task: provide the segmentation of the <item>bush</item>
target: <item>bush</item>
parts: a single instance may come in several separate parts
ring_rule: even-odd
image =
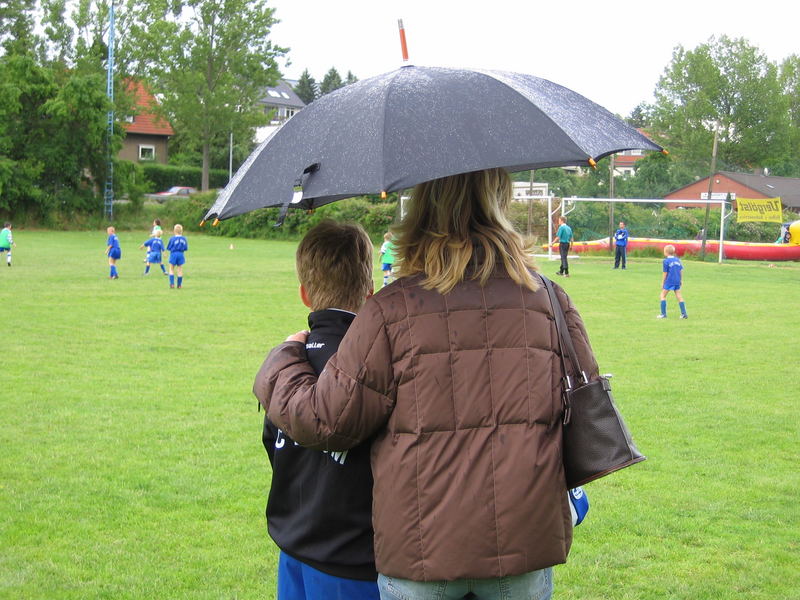
[[[290,209],[282,226],[278,228],[274,226],[280,214],[280,207],[255,210],[249,213],[219,222],[217,226],[207,223],[201,229],[200,222],[207,211],[216,199],[216,192],[197,193],[188,198],[178,198],[154,208],[164,227],[180,222],[187,231],[199,231],[211,235],[265,239],[299,239],[312,227],[326,218],[342,221],[358,222],[365,228],[373,241],[379,241],[394,219],[397,209],[396,203],[374,203],[367,197],[357,197],[328,204],[313,211],[306,211]]]
[[[200,189],[202,174],[201,167],[165,165],[158,163],[142,163],[142,168],[145,176],[152,186],[149,192],[156,192],[165,190],[173,186],[188,186]],[[214,188],[221,188],[228,184],[228,170],[212,169],[209,173],[209,187]]]

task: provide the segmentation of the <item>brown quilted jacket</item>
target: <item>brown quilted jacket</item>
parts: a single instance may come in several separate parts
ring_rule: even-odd
[[[256,377],[254,391],[272,420],[297,442],[320,449],[341,451],[373,437],[371,460],[374,477],[373,518],[377,569],[385,575],[421,581],[485,578],[519,574],[565,562],[573,536],[561,456],[560,366],[556,331],[546,290],[531,291],[514,283],[500,268],[484,287],[473,281],[462,282],[446,296],[420,287],[421,277],[401,278],[369,299],[353,323],[339,349],[317,380],[300,343],[290,341],[273,349]],[[556,286],[582,366],[595,378],[597,367],[581,318],[562,289]]]

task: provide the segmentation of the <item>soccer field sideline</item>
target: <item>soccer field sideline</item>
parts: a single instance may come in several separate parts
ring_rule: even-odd
[[[294,243],[190,235],[183,290],[172,290],[159,272],[142,277],[146,232],[121,232],[120,280],[108,280],[104,233],[15,231],[14,267],[0,270],[4,352],[0,362],[0,388],[6,424],[0,431],[5,452],[0,461],[0,597],[63,598],[170,598],[273,598],[276,550],[266,537],[263,512],[269,473],[260,438],[261,418],[250,390],[254,373],[269,348],[306,325],[293,268]],[[553,277],[559,263],[539,259],[541,270],[566,288],[583,316],[603,372],[612,372],[615,395],[647,462],[586,487],[593,509],[577,531],[569,564],[556,569],[556,598],[790,598],[800,587],[796,568],[798,508],[779,499],[793,497],[800,483],[796,463],[799,379],[792,350],[797,331],[791,307],[800,306],[800,264],[686,262],[684,292],[690,319],[657,321],[661,260],[631,258],[627,271],[612,271],[610,259],[592,257],[572,261],[570,280]],[[670,298],[670,317],[677,317],[674,299]]]

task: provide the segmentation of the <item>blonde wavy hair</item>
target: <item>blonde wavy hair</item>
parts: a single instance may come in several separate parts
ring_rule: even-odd
[[[484,286],[500,260],[513,281],[534,291],[539,287],[531,273],[535,266],[532,256],[532,245],[516,232],[505,214],[512,197],[512,185],[507,172],[502,169],[489,169],[436,179],[417,185],[412,192],[408,213],[400,224],[394,227],[396,255],[399,259],[398,277],[423,273],[426,277],[422,284],[427,289],[434,289],[445,295],[465,279],[466,271],[477,247],[483,248],[483,262],[476,265],[471,277]]]

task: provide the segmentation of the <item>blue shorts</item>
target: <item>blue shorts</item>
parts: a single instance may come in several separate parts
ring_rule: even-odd
[[[671,285],[667,286],[664,286],[663,289],[669,291],[677,291],[681,289],[681,286],[679,285]]]
[[[329,599],[356,600],[380,600],[379,589],[376,581],[364,581],[338,577],[324,573],[307,565],[280,551],[278,570],[278,600],[325,600]]]
[[[392,267],[392,263],[382,263],[382,267],[381,270],[384,271],[391,271]]]
[[[149,263],[153,263],[158,264],[162,262],[162,258],[161,253],[152,252],[148,252],[147,257],[147,262]]]
[[[185,258],[183,252],[170,252],[169,264],[177,266],[182,266],[185,262]]]
[[[113,248],[108,252],[108,257],[116,260],[121,258],[121,249],[117,248]]]
[[[11,250],[11,248],[9,247],[0,247],[0,253],[6,252],[10,252]]]

